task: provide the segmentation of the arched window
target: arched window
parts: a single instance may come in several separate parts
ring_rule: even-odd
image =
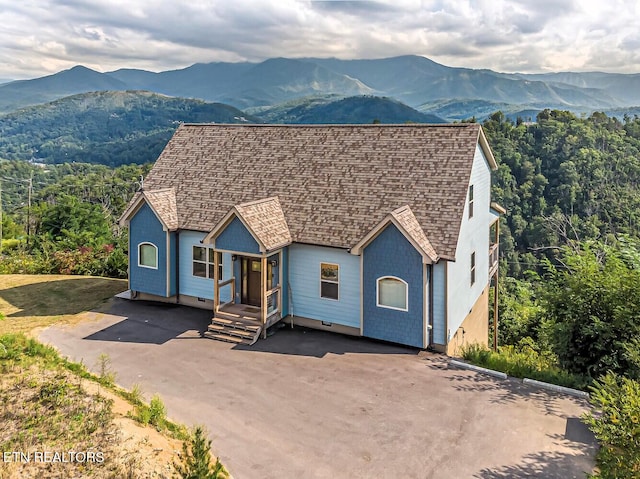
[[[146,242],[138,244],[138,266],[147,268],[158,269],[158,251],[156,246],[151,243]]]
[[[377,278],[377,306],[404,311],[408,311],[408,284],[401,279],[395,277],[387,276],[385,277]]]

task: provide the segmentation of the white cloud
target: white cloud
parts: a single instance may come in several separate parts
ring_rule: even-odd
[[[636,19],[640,16],[638,2],[611,0],[607,2],[543,0],[382,0],[375,1],[243,0],[192,0],[188,2],[166,2],[162,0],[0,0],[0,78],[21,78],[39,76],[80,64],[103,71],[124,67],[160,70],[185,67],[195,62],[261,60],[272,57],[302,57],[376,58],[407,54],[420,54],[447,65],[510,71],[601,70],[640,73]]]

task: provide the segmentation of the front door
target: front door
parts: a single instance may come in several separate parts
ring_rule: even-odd
[[[257,307],[261,307],[261,260],[252,258],[244,257],[242,260],[242,303]],[[271,283],[272,277],[271,264],[267,262],[267,284]]]
[[[249,258],[247,260],[249,264],[247,274],[247,293],[246,304],[258,307],[261,307],[261,261]]]

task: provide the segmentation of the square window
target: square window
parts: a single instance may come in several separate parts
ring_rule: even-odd
[[[193,263],[193,275],[196,276],[206,278],[207,276],[207,267],[206,263],[194,262]]]
[[[206,262],[207,257],[206,253],[208,248],[204,247],[194,246],[193,249],[193,260],[199,261]]]

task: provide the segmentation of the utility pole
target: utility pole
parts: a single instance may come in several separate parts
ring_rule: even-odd
[[[32,195],[33,177],[33,171],[31,171],[31,172],[28,185],[28,198],[27,221],[27,246],[29,245],[30,237],[30,222],[31,200]]]
[[[2,254],[2,243],[3,233],[2,226],[3,220],[2,199],[2,183],[0,180],[0,257]]]

